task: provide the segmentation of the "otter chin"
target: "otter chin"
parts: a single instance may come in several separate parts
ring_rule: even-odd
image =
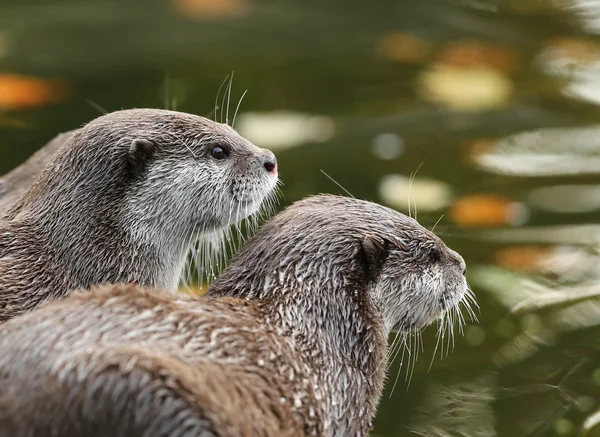
[[[266,222],[235,257],[203,297],[184,296],[127,285],[103,286],[86,293],[78,293],[1,325],[0,331],[0,427],[13,436],[98,436],[102,435],[205,436],[367,436],[383,389],[390,331],[413,332],[445,312],[452,311],[469,296],[463,258],[409,216],[370,202],[322,194],[299,201]]]
[[[272,152],[257,147],[239,135],[230,127],[198,116],[174,111],[150,109],[134,109],[115,112],[99,117],[71,134],[34,183],[0,218],[0,322],[30,310],[47,301],[64,297],[73,289],[88,288],[94,284],[128,282],[175,290],[182,275],[187,255],[198,239],[204,235],[220,235],[232,224],[256,213],[266,199],[273,195],[277,179],[277,162]]]

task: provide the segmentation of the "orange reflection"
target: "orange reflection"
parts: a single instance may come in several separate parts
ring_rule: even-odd
[[[594,41],[587,39],[560,37],[556,37],[547,41],[547,47],[544,53],[552,59],[569,59],[576,63],[590,63],[600,59],[600,46]]]
[[[177,11],[188,17],[195,18],[207,18],[224,17],[237,16],[246,12],[250,6],[248,0],[171,0],[171,2]]]
[[[48,80],[14,74],[0,74],[0,109],[24,109],[37,107],[62,100],[66,93],[65,85],[62,81],[54,80]]]
[[[463,226],[499,226],[509,224],[520,224],[524,218],[524,206],[507,197],[494,194],[477,194],[463,197],[455,201],[451,207],[449,213],[450,219],[457,224]]]
[[[486,44],[476,41],[464,40],[451,43],[442,48],[438,56],[438,60],[443,63],[451,66],[460,67],[473,67],[478,66],[492,68],[506,73],[514,70],[518,64],[518,56],[516,52],[506,47]]]
[[[513,246],[500,249],[493,254],[494,263],[502,267],[513,270],[540,273],[543,271],[545,263],[552,252],[552,248],[548,246]]]
[[[463,151],[463,162],[470,164],[475,164],[477,163],[476,159],[481,155],[489,152],[496,143],[496,140],[491,138],[479,138],[469,141],[464,144]]]

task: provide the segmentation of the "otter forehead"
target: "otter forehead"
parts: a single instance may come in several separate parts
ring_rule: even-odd
[[[94,135],[100,128],[105,134],[109,133],[128,138],[150,136],[156,140],[170,142],[177,138],[193,143],[214,143],[215,145],[224,144],[234,149],[246,149],[256,147],[236,132],[233,128],[225,124],[219,123],[204,117],[181,112],[159,109],[127,109],[113,112],[99,117],[86,125],[83,130],[83,134]]]
[[[186,131],[203,130],[208,128],[212,130],[217,134],[228,136],[233,134],[238,135],[235,131],[228,126],[213,121],[204,117],[192,114],[175,111],[158,109],[148,109],[129,109],[112,112],[99,117],[88,123],[86,127],[92,128],[97,127],[101,127],[110,131],[121,131],[125,130],[134,131],[153,130],[157,128],[161,130]]]
[[[291,226],[298,224],[305,226],[316,226],[333,230],[348,230],[362,234],[376,234],[389,237],[418,239],[427,241],[433,244],[444,244],[442,240],[433,233],[422,226],[414,219],[388,207],[364,200],[332,195],[317,195],[298,201],[281,214],[280,221]]]

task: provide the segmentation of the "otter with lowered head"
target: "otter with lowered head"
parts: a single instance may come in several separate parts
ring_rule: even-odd
[[[34,184],[0,219],[0,322],[35,308],[43,302],[63,297],[72,289],[104,283],[133,282],[147,286],[175,289],[182,273],[187,253],[197,236],[222,232],[229,226],[256,212],[265,198],[273,192],[277,179],[276,161],[272,152],[256,147],[228,126],[198,116],[166,110],[137,109],[120,111],[99,117],[74,133],[57,152]]]
[[[334,196],[316,196],[299,201],[269,221],[246,245],[203,297],[190,297],[121,285],[103,287],[48,305],[0,326],[0,433],[13,436],[221,436],[367,436],[384,383],[387,354],[387,337],[390,332],[412,333],[453,310],[469,296],[463,258],[410,217],[370,202]]]

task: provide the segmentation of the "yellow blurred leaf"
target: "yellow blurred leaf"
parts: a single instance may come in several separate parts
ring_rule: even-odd
[[[503,106],[507,104],[513,90],[513,84],[507,77],[497,70],[489,67],[456,67],[439,64],[428,71],[423,72],[419,78],[421,95],[426,99],[443,105],[452,109],[465,111],[489,109]]]
[[[180,289],[181,292],[187,295],[193,296],[197,296],[201,295],[205,293],[208,287],[204,284],[196,284],[192,286],[191,285]]]
[[[395,62],[411,64],[420,64],[425,60],[432,50],[432,44],[413,35],[400,32],[390,32],[383,35],[379,40],[377,44],[377,50],[380,56],[387,60]]]

